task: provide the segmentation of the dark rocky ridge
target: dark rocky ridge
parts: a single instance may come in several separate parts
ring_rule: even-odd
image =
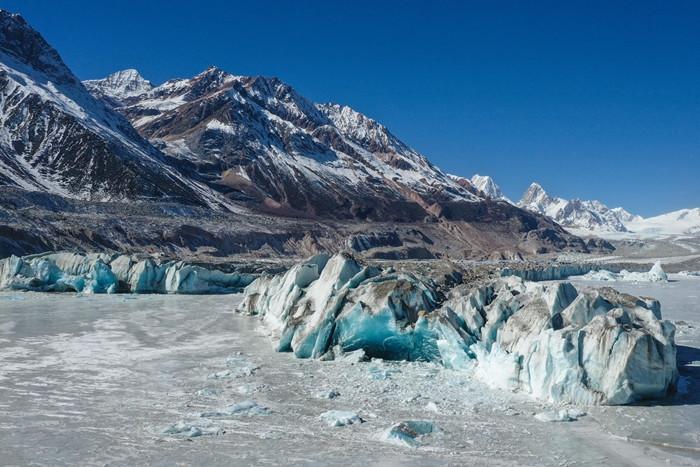
[[[393,259],[427,258],[486,259],[496,251],[510,257],[509,252],[519,252],[527,257],[539,252],[574,251],[597,252],[576,236],[548,237],[548,229],[524,232],[506,228],[494,229],[492,224],[473,222],[440,220],[421,224],[374,223],[350,221],[295,219],[257,214],[236,214],[212,211],[206,208],[159,202],[140,203],[90,202],[8,187],[0,187],[0,257],[64,250],[85,252],[104,251],[108,252],[160,254],[192,261],[221,262],[232,256],[243,258],[300,258],[323,251],[338,251],[351,246],[361,249],[362,256]],[[362,247],[357,238],[371,238]]]
[[[200,190],[178,175],[165,156],[143,139],[123,117],[92,97],[64,63],[57,52],[19,16],[0,10],[0,118],[2,138],[0,145],[0,183],[37,190],[59,193],[86,199],[115,200],[150,198],[168,199],[186,204],[208,205]]]

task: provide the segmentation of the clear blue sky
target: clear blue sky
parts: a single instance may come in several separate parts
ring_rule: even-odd
[[[189,77],[214,64],[235,74],[279,76],[314,101],[346,103],[387,125],[394,133],[448,172],[469,176],[475,172],[493,175],[509,196],[517,199],[533,179],[552,193],[569,198],[596,198],[646,216],[700,204],[700,1],[555,2],[337,1],[114,1],[0,0],[0,7],[21,13],[54,45],[80,79],[95,78],[131,66],[156,83],[174,77]]]

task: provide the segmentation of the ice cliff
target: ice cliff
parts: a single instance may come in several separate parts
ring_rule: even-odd
[[[152,258],[136,258],[126,255],[113,256],[101,254],[48,253],[22,257],[13,256],[0,260],[0,289],[59,292],[108,293],[124,292],[139,293],[180,293],[184,294],[229,293],[239,291],[255,279],[254,275],[246,273],[228,273],[178,261],[159,262]]]
[[[641,399],[662,397],[672,390],[677,378],[674,325],[661,319],[660,302],[621,294],[609,288],[578,290],[568,283],[538,284],[515,277],[500,278],[478,289],[459,284],[447,292],[440,290],[432,280],[410,273],[360,265],[351,255],[339,254],[334,256],[317,255],[277,276],[264,275],[247,287],[238,311],[257,315],[271,331],[278,351],[290,351],[300,358],[332,358],[334,354],[362,350],[367,356],[387,359],[435,361],[499,388],[528,393],[538,398],[554,402],[585,404],[625,404]]]

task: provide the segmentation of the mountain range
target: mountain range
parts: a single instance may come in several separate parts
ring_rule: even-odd
[[[532,183],[516,204],[524,209],[547,216],[573,233],[586,236],[595,235],[605,238],[652,238],[700,234],[700,208],[683,209],[648,218],[633,214],[621,207],[610,208],[598,200],[568,200],[548,194],[539,183]],[[512,203],[504,194],[491,177],[476,175],[471,179],[474,186],[480,190],[487,197]]]
[[[439,214],[449,203],[474,203],[482,200],[446,175],[421,155],[394,136],[385,126],[348,107],[335,104],[315,104],[297,93],[292,87],[276,78],[236,76],[213,67],[192,78],[171,80],[152,88],[140,75],[132,70],[116,73],[104,79],[88,81],[84,84],[96,96],[129,119],[138,132],[166,154],[178,160],[191,178],[202,181],[231,199],[256,209],[283,215],[414,221]]]
[[[610,245],[582,241],[545,216],[490,197],[491,185],[445,174],[429,160],[393,135],[384,125],[345,105],[313,103],[278,78],[233,75],[214,66],[191,78],[173,79],[155,87],[135,70],[122,70],[103,79],[80,82],[48,43],[18,15],[0,11],[0,186],[5,186],[2,208],[5,254],[67,244],[115,249],[158,249],[172,231],[190,222],[187,212],[215,222],[184,247],[220,251],[253,251],[302,234],[317,248],[351,234],[361,225],[371,240],[358,242],[380,248],[401,244],[400,256],[416,250],[428,257],[457,251],[464,257],[482,256],[501,251],[511,254],[532,254],[560,250],[595,251]],[[115,207],[114,202],[123,207],[110,230],[95,219]],[[383,244],[388,230],[399,231],[407,238]],[[241,245],[220,244],[240,234],[242,229],[249,233]],[[143,218],[143,212],[157,213]]]

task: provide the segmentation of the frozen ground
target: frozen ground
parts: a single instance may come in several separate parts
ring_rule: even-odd
[[[238,296],[79,296],[67,294],[0,293],[0,442],[3,464],[160,465],[184,464],[245,465],[433,465],[700,465],[700,277],[665,284],[606,284],[641,295],[654,295],[661,299],[665,316],[677,322],[683,392],[672,399],[640,406],[583,408],[588,414],[572,422],[542,422],[552,416],[533,416],[554,409],[521,396],[492,390],[466,379],[464,374],[429,364],[302,360],[272,351],[268,338],[260,333],[256,319],[231,314]],[[353,414],[365,421],[331,427],[335,419],[353,418]],[[412,441],[410,435],[418,430],[428,433]]]

